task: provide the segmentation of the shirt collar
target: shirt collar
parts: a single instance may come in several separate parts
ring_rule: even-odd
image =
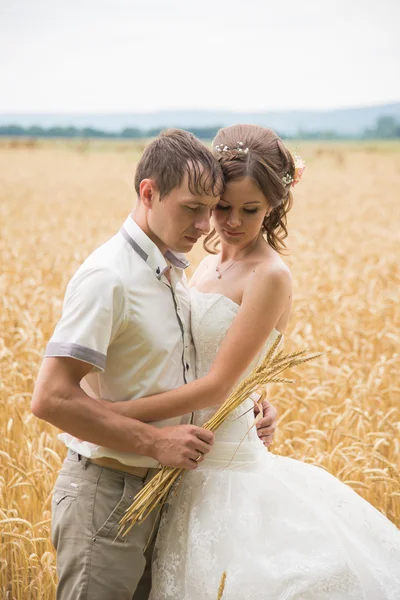
[[[144,232],[129,214],[120,231],[120,232],[126,240],[138,254],[152,269],[159,280],[169,267],[167,260],[173,265],[180,269],[184,269],[188,267],[190,263],[184,254],[175,253],[168,249],[164,256],[156,245]]]

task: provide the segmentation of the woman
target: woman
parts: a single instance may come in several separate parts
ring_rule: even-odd
[[[400,533],[394,525],[351,489],[322,469],[285,457],[273,456],[261,443],[253,427],[253,404],[250,398],[218,429],[212,451],[200,462],[197,470],[186,473],[163,516],[156,545],[151,600],[215,600],[222,573],[227,572],[224,600],[351,600],[395,600],[400,598]],[[286,229],[286,214],[292,203],[291,188],[297,177],[294,160],[279,138],[270,130],[248,124],[221,129],[214,142],[215,155],[224,171],[226,188],[214,213],[215,230],[206,238],[205,247],[212,252],[218,239],[222,252],[205,257],[191,280],[192,330],[197,355],[196,372],[198,378],[218,376],[222,385],[251,371],[280,332],[284,332],[290,315],[292,294],[290,273],[280,256]],[[203,398],[201,407],[198,400],[184,411],[174,399],[163,405],[161,395],[155,399],[135,400],[130,416],[150,421],[155,410],[159,419],[195,409],[195,425],[202,425],[216,411],[211,399]]]

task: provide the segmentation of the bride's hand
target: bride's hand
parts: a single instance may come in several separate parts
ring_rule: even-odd
[[[257,426],[257,432],[260,439],[261,439],[265,446],[269,447],[272,442],[274,434],[277,424],[277,411],[273,405],[266,399],[262,402],[263,412],[263,417],[258,421]],[[254,411],[257,416],[259,410],[256,404]]]

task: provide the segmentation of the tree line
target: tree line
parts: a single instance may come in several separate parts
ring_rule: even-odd
[[[0,126],[0,136],[7,137],[52,138],[71,138],[134,139],[152,138],[158,135],[164,128],[143,129],[132,127],[125,128],[118,132],[110,132],[95,128],[88,127],[82,128],[60,126],[45,128],[38,126],[24,127],[13,124]],[[348,139],[400,139],[400,123],[393,116],[381,116],[376,122],[374,127],[365,129],[360,135],[343,135],[333,130],[321,131],[307,131],[299,130],[295,136],[281,135],[287,139],[333,140]],[[220,128],[220,126],[211,126],[207,127],[192,127],[186,128],[199,138],[206,140],[212,139]]]
[[[143,129],[131,127],[125,128],[118,132],[111,132],[89,127],[81,128],[71,127],[62,127],[58,126],[46,128],[39,126],[24,127],[12,124],[10,125],[0,126],[0,136],[15,137],[56,138],[80,138],[127,139],[139,139],[156,137],[164,128]],[[220,126],[199,128],[198,127],[186,128],[200,139],[212,139],[220,128]]]

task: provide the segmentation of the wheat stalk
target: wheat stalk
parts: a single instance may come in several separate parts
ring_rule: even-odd
[[[226,571],[224,571],[222,576],[221,581],[219,586],[217,600],[222,600],[223,595],[225,587],[226,577],[227,576]]]
[[[221,426],[231,412],[243,403],[253,392],[269,383],[279,381],[277,375],[287,368],[292,367],[310,361],[321,355],[321,353],[315,353],[305,356],[305,350],[289,354],[280,353],[276,356],[276,351],[282,339],[281,333],[271,346],[261,364],[255,368],[253,372],[238,385],[209,421],[202,425],[204,429],[214,432]],[[164,503],[172,486],[186,469],[181,468],[163,467],[135,497],[131,505],[121,519],[119,525],[120,529],[119,533],[125,537],[135,524],[146,519],[153,510]]]

